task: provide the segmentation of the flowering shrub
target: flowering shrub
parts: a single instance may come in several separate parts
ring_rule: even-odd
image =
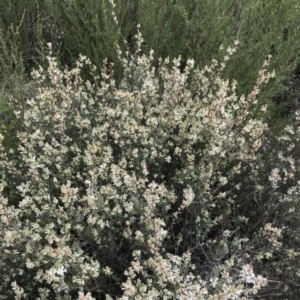
[[[267,60],[259,75],[256,86],[248,96],[237,97],[235,93],[236,83],[225,80],[221,76],[225,63],[236,50],[236,46],[226,49],[223,62],[214,61],[203,70],[195,68],[193,60],[188,60],[184,73],[179,70],[179,59],[169,63],[167,59],[161,62],[157,69],[152,67],[153,52],[149,56],[140,54],[142,38],[138,33],[136,54],[126,60],[119,51],[124,70],[124,78],[118,87],[109,68],[103,69],[101,79],[95,75],[95,68],[86,57],[80,56],[76,68],[60,70],[54,57],[48,56],[49,69],[33,70],[32,75],[38,87],[34,97],[27,100],[24,112],[12,98],[11,103],[22,126],[18,134],[19,146],[17,151],[1,152],[1,196],[0,209],[1,273],[0,294],[3,299],[142,299],[251,299],[268,288],[272,282],[281,281],[282,269],[276,257],[288,253],[290,268],[300,254],[288,243],[284,246],[284,223],[276,212],[282,203],[286,203],[280,214],[297,211],[296,201],[299,184],[295,179],[296,169],[292,155],[297,128],[287,127],[278,145],[278,152],[272,145],[266,119],[266,106],[257,102],[260,86],[274,75],[266,72]],[[91,70],[90,81],[84,81],[80,75],[83,68]],[[267,279],[272,274],[269,286]]]

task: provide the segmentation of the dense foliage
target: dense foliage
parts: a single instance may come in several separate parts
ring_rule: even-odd
[[[278,84],[289,77],[297,61],[297,4],[293,1],[272,1],[262,4],[258,1],[225,1],[216,6],[209,1],[178,1],[172,4],[167,1],[128,1],[126,8],[112,1],[35,1],[25,8],[13,1],[6,4],[6,15],[0,13],[3,25],[0,34],[2,102],[3,131],[0,164],[1,173],[0,217],[0,299],[280,299],[297,297],[299,281],[299,165],[300,111],[295,108],[284,121],[276,112],[272,98],[283,88]],[[15,25],[8,28],[6,18],[12,11],[17,18],[11,20]],[[228,24],[228,32],[221,34],[220,27]],[[43,43],[51,40],[46,51]]]
[[[156,64],[159,57],[165,58],[169,56],[171,60],[181,55],[181,67],[183,67],[189,57],[193,57],[200,68],[204,68],[213,58],[217,58],[220,43],[226,47],[231,46],[236,39],[240,40],[240,50],[227,67],[225,74],[231,78],[239,78],[240,93],[249,93],[256,79],[257,72],[267,55],[274,55],[270,66],[277,70],[277,84],[266,93],[272,97],[284,88],[280,84],[292,73],[298,60],[300,42],[299,35],[299,2],[295,0],[271,0],[262,2],[257,0],[239,1],[234,0],[214,1],[180,0],[173,1],[139,0],[115,1],[115,13],[119,27],[114,24],[110,1],[86,0],[40,0],[34,1],[2,0],[2,9],[0,14],[5,42],[0,47],[0,56],[1,72],[7,73],[10,65],[10,71],[18,66],[18,61],[11,61],[11,57],[17,58],[18,54],[14,52],[15,46],[21,53],[23,67],[28,71],[35,66],[34,62],[45,63],[45,42],[51,42],[56,54],[63,65],[74,64],[80,53],[89,57],[97,67],[101,68],[104,58],[115,62],[115,76],[120,79],[123,71],[118,63],[114,45],[121,40],[119,32],[127,42],[131,51],[134,51],[134,37],[137,24],[141,24],[141,29],[145,41],[142,46],[144,52],[149,53],[150,49],[154,49],[155,60]],[[11,25],[18,30],[18,34],[12,30]],[[13,55],[8,55],[7,50],[13,51]]]

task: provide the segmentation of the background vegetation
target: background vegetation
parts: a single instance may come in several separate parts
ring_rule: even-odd
[[[254,165],[245,162],[238,178],[232,175],[232,182],[224,188],[218,187],[217,174],[212,183],[212,198],[220,192],[234,192],[236,199],[234,203],[217,206],[210,216],[211,222],[202,223],[200,245],[194,241],[200,237],[195,235],[200,208],[195,203],[191,211],[187,210],[178,223],[172,225],[172,220],[165,220],[175,235],[164,245],[169,252],[177,255],[194,248],[199,260],[192,259],[202,277],[212,269],[203,267],[210,262],[224,261],[231,258],[230,251],[208,243],[216,239],[220,243],[223,238],[217,238],[226,230],[234,231],[239,227],[235,237],[227,238],[232,245],[236,238],[249,238],[253,242],[245,252],[256,257],[255,272],[271,279],[267,288],[257,295],[258,299],[280,299],[297,297],[299,284],[297,254],[288,254],[299,249],[299,223],[297,189],[299,158],[297,152],[299,139],[292,134],[297,131],[298,117],[293,114],[299,106],[299,66],[300,36],[299,2],[294,0],[244,1],[227,0],[221,1],[208,1],[187,0],[169,1],[141,0],[116,1],[114,10],[110,1],[87,0],[39,0],[33,1],[1,0],[0,22],[0,53],[1,121],[4,147],[10,160],[16,161],[16,169],[22,165],[19,155],[20,138],[16,132],[24,130],[24,116],[28,111],[27,100],[38,94],[37,87],[41,86],[37,80],[33,80],[30,74],[33,67],[40,65],[45,69],[49,66],[47,43],[50,42],[59,66],[75,67],[79,54],[86,55],[97,68],[94,78],[108,80],[106,76],[116,79],[116,86],[121,88],[125,81],[129,90],[139,89],[136,82],[126,82],[126,66],[117,53],[116,43],[121,47],[128,64],[143,54],[147,55],[154,49],[152,63],[158,73],[159,60],[169,57],[171,61],[180,56],[178,63],[179,71],[184,72],[189,58],[194,58],[196,68],[203,69],[210,64],[215,57],[220,64],[229,46],[233,49],[234,41],[239,40],[238,51],[231,56],[221,76],[232,84],[234,79],[239,80],[235,92],[238,97],[252,93],[259,77],[258,73],[269,54],[273,56],[267,69],[275,70],[276,76],[260,87],[256,105],[248,108],[248,119],[260,120],[269,127],[258,153],[260,164],[258,170],[254,173]],[[258,249],[265,245],[260,238],[264,226],[271,222],[277,228],[285,229],[282,242],[285,246],[284,251],[276,251],[268,259],[265,255],[267,249],[258,260]],[[12,183],[4,188],[4,193],[14,206],[23,197],[14,190],[24,180],[5,167],[3,171]],[[119,237],[109,241],[109,245],[116,248],[116,262],[123,260],[130,265],[132,245],[118,244],[122,238],[117,230],[111,232]],[[151,176],[158,175],[176,178],[182,167],[178,162],[166,169],[160,169],[156,160],[152,167]],[[120,296],[123,270],[114,269],[117,278],[109,282],[113,290],[104,292]],[[288,174],[291,167],[293,175],[288,175],[275,190],[268,177],[277,167],[281,174]],[[213,171],[228,175],[235,162],[231,161]],[[137,52],[136,36],[138,23],[142,34],[141,51]],[[199,93],[195,76],[187,84],[191,92]],[[82,78],[93,80],[86,65],[81,71]],[[247,225],[241,227],[238,215],[249,219]],[[183,241],[180,247],[171,250],[180,235]],[[202,149],[207,141],[201,140],[194,147]],[[162,176],[161,181],[172,186],[176,181],[165,182]],[[262,109],[267,103],[268,113],[262,113]],[[53,84],[48,76],[45,86]],[[67,178],[63,177],[60,184],[66,184]],[[235,185],[240,185],[242,190],[234,190]],[[176,192],[178,196],[184,191],[179,188]],[[205,249],[200,256],[199,245]],[[168,146],[168,151],[174,152],[173,146]],[[193,180],[189,178],[185,184],[192,184]],[[33,276],[27,269],[28,280]],[[217,78],[212,75],[209,80],[213,82]],[[19,119],[15,115],[16,110],[20,112]],[[243,252],[242,246],[235,246]],[[92,292],[93,283],[88,287]],[[113,156],[122,155],[118,151]],[[222,44],[225,50],[219,51]],[[203,257],[209,252],[208,258]],[[133,72],[133,67],[127,72]]]

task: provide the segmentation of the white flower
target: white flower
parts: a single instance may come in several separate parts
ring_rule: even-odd
[[[30,269],[34,267],[34,265],[29,259],[26,263],[26,267]]]
[[[248,264],[249,265],[244,265],[241,272],[240,273],[243,280],[247,283],[254,283],[255,281],[255,276],[253,272],[253,268],[252,266]]]
[[[165,158],[166,162],[170,163],[171,162],[171,158],[172,157],[168,156],[166,157]]]
[[[232,233],[228,230],[225,230],[223,233],[224,238],[225,237],[229,237],[231,234]]]
[[[59,275],[63,276],[65,272],[66,274],[67,270],[66,271],[65,267],[62,267],[58,269],[54,272],[58,275]]]
[[[210,284],[214,289],[216,285],[217,285],[218,279],[217,277],[216,277],[212,278],[210,280],[211,283]]]

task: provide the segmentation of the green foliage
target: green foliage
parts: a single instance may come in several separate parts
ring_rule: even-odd
[[[81,0],[71,1],[58,1],[54,0],[49,3],[50,18],[49,20],[53,29],[51,39],[48,41],[53,43],[54,47],[61,47],[62,57],[62,61],[68,63],[74,63],[80,52],[92,58],[96,65],[100,68],[104,59],[115,60],[116,57],[114,49],[114,45],[118,40],[118,32],[113,22],[111,15],[111,5],[106,1],[85,1]]]
[[[258,70],[267,55],[272,53],[273,57],[271,64],[278,75],[276,85],[261,95],[270,99],[279,93],[283,88],[282,84],[298,62],[299,50],[299,5],[297,0],[271,0],[265,3],[257,0],[243,1],[230,0],[220,1],[158,1],[152,0],[140,1],[136,0],[116,1],[115,13],[119,24],[119,28],[114,22],[111,13],[111,3],[107,1],[90,0],[86,1],[80,0],[53,1],[21,2],[7,1],[6,8],[0,16],[6,29],[12,24],[18,26],[23,14],[24,21],[20,31],[23,45],[22,53],[27,65],[34,58],[38,59],[41,42],[52,42],[55,51],[60,54],[61,62],[68,65],[75,62],[80,53],[87,55],[100,70],[105,57],[117,63],[114,44],[120,40],[118,29],[133,51],[136,28],[140,23],[144,39],[143,50],[147,53],[153,48],[156,64],[159,57],[165,57],[169,56],[171,60],[181,54],[183,66],[188,57],[193,57],[200,68],[204,68],[212,59],[217,57],[219,48],[222,43],[225,48],[233,44],[233,40],[240,40],[240,51],[233,59],[226,71],[230,79],[239,78],[240,82],[238,93],[249,93],[256,79]],[[122,71],[120,65],[116,64],[116,77],[120,78]]]
[[[1,48],[0,51],[1,56],[9,56],[14,59],[22,58],[22,66],[27,72],[29,74],[31,69],[34,65],[35,61],[39,58],[39,64],[44,59],[43,52],[44,45],[42,45],[43,41],[43,32],[48,16],[46,16],[46,8],[43,1],[34,1],[26,0],[21,2],[13,0],[9,1],[4,0],[1,4],[3,8],[0,13],[1,27],[1,32],[7,35],[6,36],[5,43],[12,43],[12,48]],[[15,62],[14,71],[19,74],[19,63]],[[1,38],[3,38],[3,34],[1,34]]]
[[[24,88],[19,87],[26,83],[24,69],[25,71],[22,54],[18,51],[21,45],[19,27],[15,28],[12,25],[6,32],[0,24],[0,75],[1,81],[0,86],[1,90],[0,101],[0,112],[1,124],[0,122],[1,133],[5,135],[4,146],[7,151],[11,148],[16,148],[16,131],[17,123],[13,113],[8,104],[9,97],[14,97],[15,101],[19,101],[20,107],[26,95],[22,91]]]

